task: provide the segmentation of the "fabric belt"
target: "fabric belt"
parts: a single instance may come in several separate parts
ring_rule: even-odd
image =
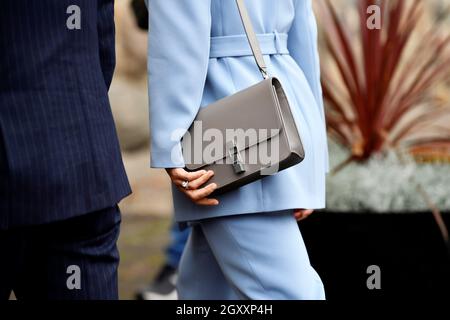
[[[211,37],[210,50],[210,58],[234,57],[243,56],[251,56],[252,52],[247,39],[246,35],[233,35],[231,36],[225,36]],[[288,35],[285,33],[272,32],[274,33],[262,34],[257,35],[261,49],[263,55],[286,54],[290,54],[287,45],[288,39]]]

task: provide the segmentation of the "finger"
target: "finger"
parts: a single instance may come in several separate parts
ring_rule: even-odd
[[[169,174],[172,179],[173,180],[178,179],[176,180],[181,180],[185,174],[187,172],[184,169],[180,168],[169,169],[168,172]]]
[[[220,202],[216,199],[204,198],[196,202],[196,204],[204,206],[217,206],[219,203]]]
[[[172,182],[178,187],[182,187],[183,180],[176,179],[172,179]]]
[[[180,185],[181,178],[180,180],[179,177],[180,175],[179,170],[181,169],[177,168],[169,168],[171,169],[166,169],[166,171],[169,176],[169,177],[173,183],[177,186]]]
[[[218,186],[214,183],[211,184],[203,188],[195,190],[191,190],[187,191],[188,196],[195,202],[196,202],[210,195],[217,187]]]
[[[205,170],[201,170],[192,172],[189,172],[181,168],[179,168],[172,171],[172,178],[173,180],[186,181],[190,181],[197,176],[199,177],[200,176],[206,173],[206,171]]]
[[[204,170],[197,171],[192,173],[188,172],[183,169],[174,172],[171,176],[172,182],[177,186],[183,187],[182,186],[185,181],[191,182],[191,177],[201,176],[206,174],[206,171]],[[190,189],[191,185],[189,185],[188,189]]]
[[[299,221],[300,220],[303,218],[303,214],[300,212],[298,213],[297,213],[294,215],[295,219]]]
[[[190,182],[188,184],[187,190],[193,190],[197,189],[204,184],[214,175],[214,171],[205,171],[203,170],[198,172],[203,172],[205,173],[198,178],[194,180],[184,179],[183,180],[177,179],[172,180],[175,184],[176,185],[182,187],[184,190],[183,183],[186,181]],[[198,175],[197,172],[196,175]]]
[[[315,210],[309,209],[298,209],[300,210],[295,210],[296,213],[294,215],[298,222],[304,220],[310,216],[314,211]]]
[[[186,172],[184,179],[190,182],[191,182],[207,174],[207,171],[203,170],[198,170],[200,171]]]
[[[297,214],[301,212],[303,214],[308,214],[308,215],[312,213],[315,210],[311,209],[294,209],[294,214]]]
[[[194,180],[189,183],[189,189],[193,190],[197,189],[207,182],[214,174],[214,172],[213,171],[209,171],[195,180]]]

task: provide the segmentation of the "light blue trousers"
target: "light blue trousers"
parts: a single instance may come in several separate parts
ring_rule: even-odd
[[[225,300],[232,299],[275,300],[282,299],[305,300],[319,300],[326,299],[322,282],[315,270],[311,267],[305,246],[292,210],[287,211],[231,216],[202,220],[193,224],[191,233],[180,263],[180,272],[178,282],[178,293],[180,299],[193,300]]]

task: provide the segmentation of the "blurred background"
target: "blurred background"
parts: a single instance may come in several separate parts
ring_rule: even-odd
[[[323,278],[329,298],[352,296],[384,297],[423,291],[450,296],[450,255],[447,227],[450,221],[450,0],[313,0],[318,19],[324,93],[328,125],[331,168],[327,188],[327,210],[316,214],[300,225],[314,266]],[[149,168],[149,138],[146,57],[147,32],[138,28],[129,0],[116,0],[117,66],[110,96],[127,171],[134,193],[122,202],[123,222],[119,245],[122,257],[119,275],[121,299],[130,299],[155,276],[164,261],[164,249],[168,243],[172,209],[169,180],[164,171]],[[383,274],[382,290],[367,290],[368,267],[372,265],[378,266]],[[375,3],[380,10],[367,11]],[[376,28],[377,21],[381,23],[381,29]]]

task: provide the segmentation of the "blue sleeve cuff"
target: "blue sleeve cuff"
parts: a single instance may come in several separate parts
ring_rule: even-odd
[[[178,144],[171,149],[173,150],[159,150],[151,151],[151,168],[184,168],[185,164],[181,148],[181,144]]]

